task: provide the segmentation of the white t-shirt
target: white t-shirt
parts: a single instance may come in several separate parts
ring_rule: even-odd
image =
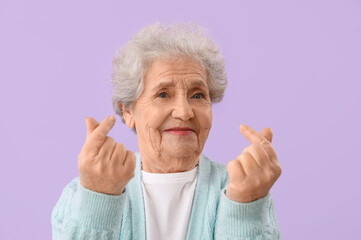
[[[142,170],[142,185],[144,200],[146,220],[146,230],[147,240],[185,240],[186,238],[188,226],[197,179],[198,171],[198,166],[189,171],[176,173],[150,173]]]

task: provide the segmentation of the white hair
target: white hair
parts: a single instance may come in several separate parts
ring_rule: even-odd
[[[227,78],[225,70],[225,62],[217,44],[207,37],[207,30],[193,23],[161,24],[159,21],[143,28],[132,37],[128,43],[120,48],[115,55],[113,61],[113,72],[112,77],[113,93],[112,102],[115,113],[119,115],[124,124],[123,112],[119,105],[120,102],[126,109],[130,109],[143,91],[144,77],[148,68],[154,60],[176,57],[181,57],[190,58],[197,61],[206,69],[207,73],[210,95],[212,103],[218,102],[222,101],[227,83]]]

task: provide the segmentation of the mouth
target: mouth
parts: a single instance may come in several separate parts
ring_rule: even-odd
[[[167,133],[176,135],[180,136],[184,136],[192,134],[194,132],[195,132],[193,129],[189,128],[176,127],[174,128],[170,128],[165,130],[166,133],[167,131]]]

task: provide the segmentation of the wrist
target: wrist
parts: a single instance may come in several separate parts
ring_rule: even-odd
[[[255,201],[266,196],[267,196],[268,193],[264,194],[255,192],[251,192],[245,193],[241,191],[240,191],[231,185],[229,185],[226,190],[226,195],[230,200],[242,203],[247,203]]]

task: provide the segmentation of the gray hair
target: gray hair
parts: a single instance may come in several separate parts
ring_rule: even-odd
[[[113,60],[113,72],[112,77],[113,93],[112,102],[115,113],[119,115],[123,123],[125,123],[122,110],[119,106],[119,102],[127,109],[131,108],[142,93],[144,84],[144,76],[147,70],[153,61],[157,59],[166,59],[178,57],[190,58],[197,61],[206,69],[208,76],[208,82],[212,104],[213,103],[222,101],[227,83],[227,78],[225,68],[225,62],[217,44],[207,37],[207,30],[193,23],[163,24],[157,22],[145,27],[135,34],[126,45],[122,46],[116,53]]]

